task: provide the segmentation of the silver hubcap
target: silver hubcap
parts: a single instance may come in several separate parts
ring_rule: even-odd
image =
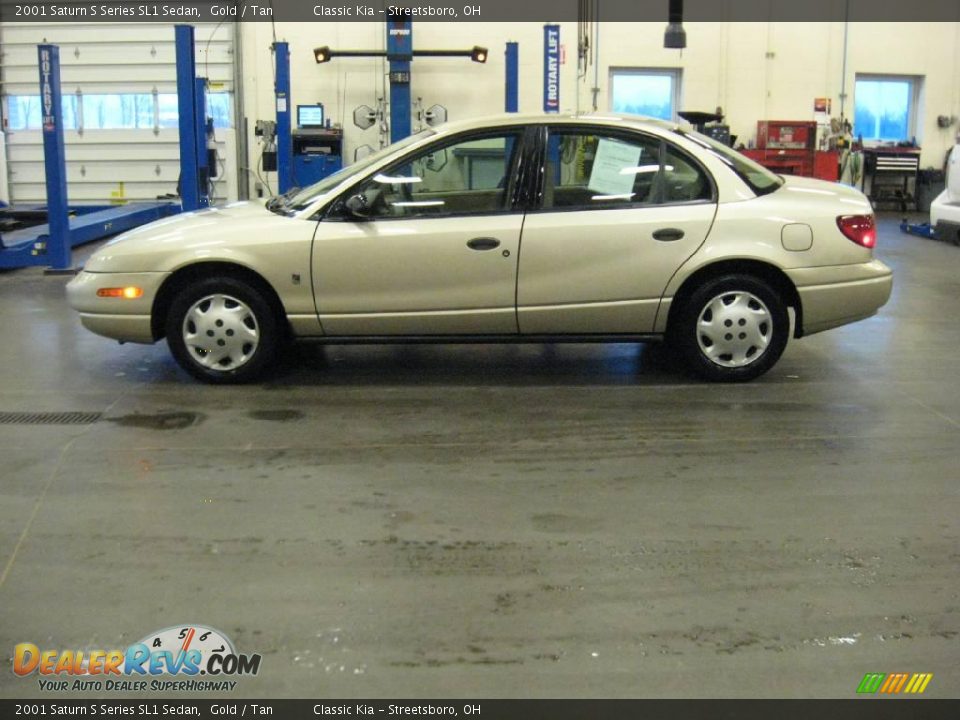
[[[188,310],[183,321],[182,334],[187,349],[194,361],[206,368],[223,371],[234,370],[248,362],[255,352],[259,343],[259,327],[254,313],[246,304],[229,295],[215,294],[200,299]]]
[[[772,339],[773,325],[771,313],[763,302],[753,294],[743,291],[730,291],[716,296],[706,304],[699,317],[697,325],[697,337],[700,349],[706,357],[719,366],[730,368],[742,367],[751,364],[761,357]]]

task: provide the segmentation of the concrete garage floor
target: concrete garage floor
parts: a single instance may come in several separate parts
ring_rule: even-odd
[[[892,218],[882,223],[879,256],[896,267],[895,297],[874,319],[790,344],[775,371],[753,384],[715,387],[686,379],[659,349],[634,346],[299,347],[274,380],[255,387],[219,388],[196,384],[176,368],[165,347],[120,346],[83,331],[63,301],[63,279],[25,270],[0,276],[0,411],[95,411],[104,419],[86,426],[0,425],[0,657],[12,657],[14,643],[29,641],[50,649],[126,647],[154,630],[182,623],[204,623],[226,631],[240,652],[264,654],[260,676],[241,680],[234,697],[852,697],[865,672],[934,672],[926,696],[955,697],[960,693],[960,501],[960,384],[958,380],[960,248],[900,235]],[[37,678],[16,679],[8,667],[0,672],[0,696],[38,696]]]

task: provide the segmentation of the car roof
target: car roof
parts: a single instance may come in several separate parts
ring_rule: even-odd
[[[456,132],[475,129],[494,128],[507,125],[528,124],[577,124],[588,123],[622,127],[626,126],[638,129],[654,129],[662,132],[676,130],[681,127],[677,123],[639,115],[602,113],[559,113],[555,114],[515,113],[500,113],[467,120],[453,121],[436,126],[434,130],[439,133]]]

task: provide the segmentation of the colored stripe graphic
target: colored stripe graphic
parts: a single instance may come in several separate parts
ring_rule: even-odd
[[[857,689],[857,693],[864,693],[871,694],[876,693],[880,686],[886,676],[884,673],[867,673],[864,677]]]
[[[933,673],[920,673],[913,676],[905,691],[914,694],[919,694],[923,693],[933,676]]]
[[[933,677],[933,673],[866,673],[860,683],[856,692],[862,694],[872,694],[878,692],[882,694],[923,694]]]
[[[889,675],[881,688],[880,693],[890,694],[894,694],[899,692],[902,686],[908,678],[907,673],[893,673]]]
[[[888,675],[885,682],[884,682],[879,691],[881,693],[887,693],[898,677],[898,673],[893,673]]]

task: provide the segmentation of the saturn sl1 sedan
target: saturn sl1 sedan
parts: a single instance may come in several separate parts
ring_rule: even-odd
[[[854,188],[800,177],[781,177],[711,139],[669,123],[632,117],[507,115],[424,130],[312,185],[265,201],[242,202],[168,218],[125,233],[101,248],[67,287],[69,301],[89,330],[122,341],[152,343],[165,337],[177,362],[194,377],[213,383],[248,382],[269,370],[285,338],[313,338],[330,343],[440,342],[641,342],[668,339],[691,370],[710,381],[747,381],[764,373],[778,361],[791,333],[798,338],[869,317],[889,299],[892,271],[873,256],[876,234],[871,204]]]

